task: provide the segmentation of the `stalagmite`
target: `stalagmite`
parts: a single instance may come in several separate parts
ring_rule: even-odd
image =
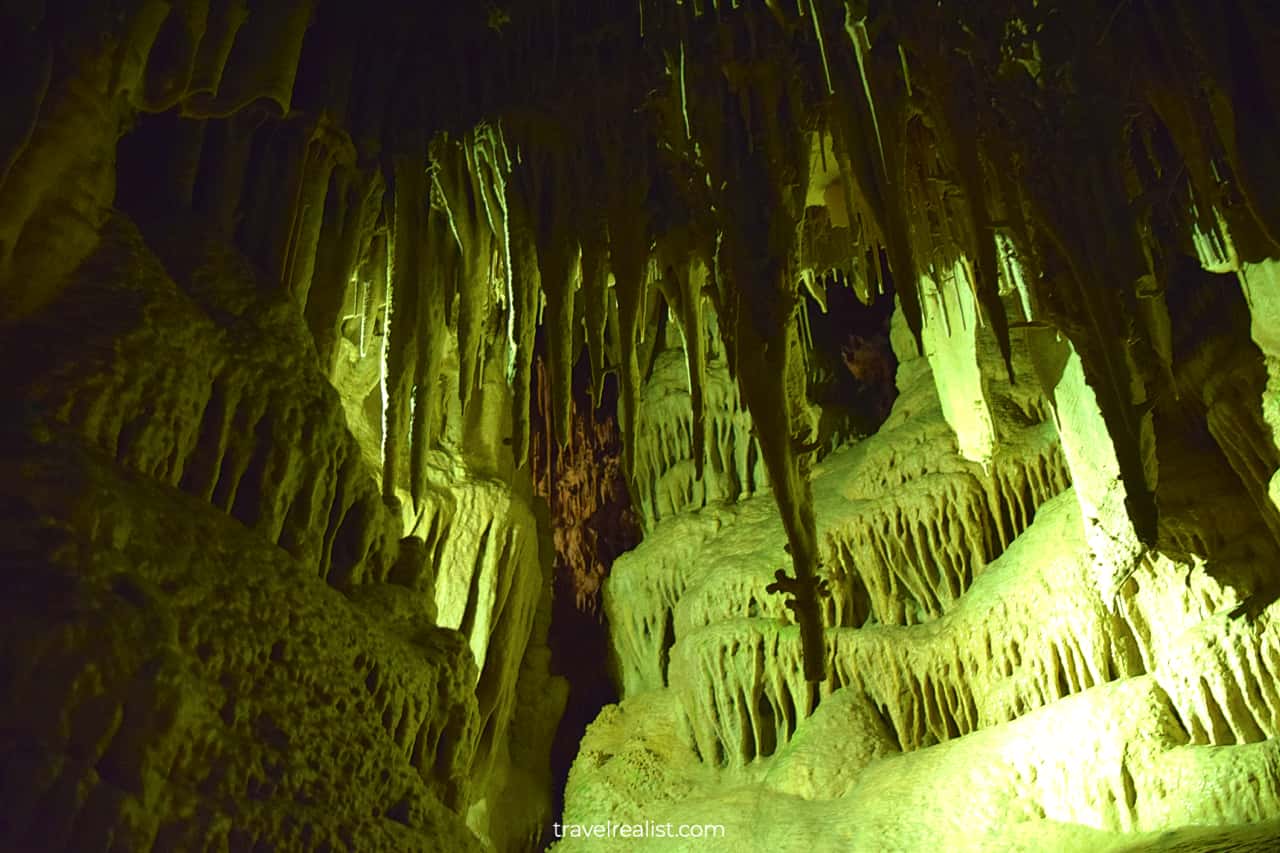
[[[633,499],[648,528],[661,519],[699,506],[740,499],[766,487],[767,479],[750,415],[743,404],[736,384],[729,375],[723,351],[709,352],[703,407],[706,424],[705,464],[700,475],[695,466],[693,408],[688,389],[688,360],[682,349],[660,353],[639,397],[639,416],[636,430],[632,479],[636,489]]]

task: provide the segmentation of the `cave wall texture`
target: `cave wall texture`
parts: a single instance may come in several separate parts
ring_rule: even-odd
[[[0,850],[20,850],[849,850],[1273,850],[1280,842],[1280,6],[1265,0],[495,0],[442,4],[385,0],[35,0],[0,4]],[[722,838],[575,838],[568,827],[719,824]]]

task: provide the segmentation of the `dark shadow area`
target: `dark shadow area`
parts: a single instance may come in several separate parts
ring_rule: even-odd
[[[544,331],[538,330],[532,393],[531,463],[536,492],[548,502],[555,549],[552,615],[548,636],[552,672],[569,680],[570,690],[565,710],[552,745],[550,764],[553,780],[553,821],[563,813],[565,784],[585,731],[603,707],[620,699],[608,671],[608,630],[601,599],[601,587],[616,557],[640,543],[639,516],[633,511],[622,465],[622,441],[617,419],[618,388],[614,375],[606,377],[599,407],[592,406],[590,362],[584,352],[574,369],[571,420],[565,445],[559,447],[550,434],[547,418],[550,392],[545,362],[547,349]],[[544,828],[543,847],[553,840],[550,826]]]
[[[1198,553],[1207,558],[1211,574],[1238,591],[1244,600],[1236,615],[1257,615],[1280,596],[1280,577],[1273,568],[1280,553],[1280,519],[1268,493],[1269,477],[1280,461],[1260,406],[1267,380],[1263,357],[1250,336],[1250,311],[1239,286],[1203,269],[1195,259],[1181,255],[1173,262],[1165,296],[1172,318],[1173,386],[1156,395],[1154,414],[1157,447],[1161,463],[1157,497],[1160,509],[1160,548],[1176,554]]]
[[[895,382],[897,360],[890,345],[889,332],[894,305],[893,289],[885,269],[886,291],[868,305],[862,303],[853,289],[836,273],[824,279],[826,311],[808,294],[804,299],[813,346],[810,366],[810,398],[823,409],[818,439],[821,452],[828,452],[844,442],[874,433],[887,418],[897,394]]]

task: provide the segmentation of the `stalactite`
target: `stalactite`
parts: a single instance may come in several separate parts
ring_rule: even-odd
[[[487,164],[488,180],[480,183],[490,223],[499,246],[500,262],[505,282],[505,297],[507,344],[508,349],[506,375],[508,383],[514,382],[518,355],[516,350],[520,343],[516,333],[516,292],[511,243],[511,203],[508,192],[508,177],[513,164],[500,126],[487,128],[487,144],[477,150],[477,159]]]
[[[140,98],[148,111],[162,112],[174,106],[189,90],[195,68],[196,58],[207,31],[210,12],[210,0],[188,0],[173,4],[172,11],[165,19],[147,59],[147,72]]]
[[[724,274],[720,282],[720,305],[738,305],[722,323],[731,323],[732,335],[726,342],[744,400],[752,415],[775,498],[790,545],[794,578],[789,582],[803,639],[805,678],[811,681],[822,681],[826,665],[815,573],[818,555],[810,485],[797,456],[797,402],[789,382],[793,356],[791,342],[796,332],[796,273],[790,267],[796,220],[793,199],[786,197],[777,171],[801,182],[796,199],[805,198],[803,182],[808,175],[808,138],[790,126],[788,111],[798,107],[780,83],[769,81],[754,93],[739,81],[741,88],[724,92],[720,145],[707,145],[707,163],[714,180],[729,191],[718,203],[725,229],[721,252]],[[761,206],[760,199],[770,199],[761,218],[746,212]],[[757,101],[748,112],[741,104]],[[761,138],[754,145],[749,143],[758,133]]]
[[[707,412],[704,397],[707,384],[707,359],[702,305],[704,289],[707,285],[708,270],[704,262],[696,255],[694,247],[686,246],[681,250],[673,249],[668,240],[659,243],[659,256],[664,269],[659,286],[679,326],[683,338],[692,413],[692,436],[691,449],[697,478],[702,479],[707,452],[706,433]]]
[[[217,151],[216,159],[210,150],[206,151],[195,199],[197,209],[206,213],[225,234],[234,234],[238,219],[238,209],[245,189],[247,173],[255,135],[266,117],[264,112],[251,108],[239,112],[225,121],[212,124],[205,133],[217,140],[207,147]]]
[[[513,452],[516,466],[527,465],[530,452],[531,415],[533,403],[531,396],[533,356],[542,292],[530,198],[519,180],[513,180],[508,194],[509,232],[513,301],[511,307],[514,345],[513,358]]]
[[[360,357],[366,356],[372,338],[378,337],[377,347],[381,350],[381,343],[385,338],[385,328],[382,321],[387,300],[387,289],[389,278],[388,226],[385,212],[393,203],[384,187],[384,194],[373,217],[374,229],[366,251],[365,267],[368,275],[368,284],[365,290],[366,296],[362,305]]]
[[[1072,288],[1070,313],[1065,321],[1079,330],[1071,339],[1081,357],[1087,380],[1097,395],[1099,407],[1112,438],[1127,494],[1126,503],[1135,532],[1143,543],[1155,542],[1157,512],[1143,457],[1143,421],[1149,419],[1135,400],[1128,350],[1134,310],[1132,288],[1144,271],[1132,254],[1136,240],[1122,246],[1122,234],[1133,235],[1132,223],[1103,187],[1122,185],[1106,179],[1115,172],[1104,155],[1096,157],[1085,172],[1086,188],[1068,222],[1058,221],[1057,207],[1050,209],[1048,199],[1037,199],[1042,226],[1053,235],[1070,271],[1061,284]],[[1110,258],[1105,268],[1106,281],[1087,271],[1075,258]]]
[[[609,303],[613,296],[609,285],[607,227],[602,211],[596,209],[586,216],[581,233],[582,253],[582,290],[580,299],[584,306],[585,341],[591,364],[592,376],[592,396],[596,403],[600,400],[607,371],[610,367],[606,350],[606,329]]]
[[[635,470],[635,446],[639,413],[641,373],[639,346],[647,289],[648,224],[642,216],[643,204],[624,194],[612,198],[610,213],[611,261],[616,281],[621,361],[619,373],[621,395],[619,407],[623,440],[624,465],[629,478]]]
[[[396,492],[408,478],[405,456],[410,450],[409,416],[419,349],[424,331],[419,325],[419,301],[422,297],[422,282],[424,278],[422,202],[426,192],[425,162],[426,154],[425,142],[418,133],[416,140],[411,136],[403,152],[394,155],[394,180],[395,229],[392,279],[385,332],[387,353],[386,368],[386,420],[384,439],[383,493],[388,500],[396,498]]]
[[[506,233],[506,226],[491,223],[494,212],[488,199],[497,180],[494,144],[488,130],[482,128],[457,143],[443,137],[432,142],[433,176],[444,212],[457,242],[461,265],[457,291],[459,299],[456,319],[460,362],[459,393],[465,412],[480,385],[486,348],[485,326],[495,303],[493,281],[494,251],[506,254],[496,235]]]
[[[551,434],[561,443],[568,438],[562,431],[568,423],[573,364],[575,360],[575,307],[579,246],[572,229],[575,188],[564,153],[543,150],[536,153],[525,151],[524,179],[529,183],[525,190],[530,209],[538,214],[532,221],[541,286],[546,299],[546,317],[550,354],[548,366],[552,389]]]
[[[3,58],[3,73],[11,82],[4,105],[10,116],[0,136],[0,187],[4,186],[11,168],[21,155],[32,137],[39,115],[49,93],[53,66],[53,48],[45,39],[27,38],[22,40],[12,53]]]
[[[369,242],[375,217],[381,205],[383,190],[381,175],[368,169],[361,170],[354,167],[340,167],[336,173],[318,244],[315,276],[305,307],[305,313],[313,335],[322,370],[331,375],[335,367],[342,314],[353,273],[356,269],[361,247]],[[368,283],[358,283],[359,294],[357,298],[362,330],[367,312]],[[363,350],[363,338],[358,346]]]
[[[885,249],[898,296],[909,328],[920,345],[923,319],[919,295],[915,286],[917,270],[905,208],[906,198],[902,185],[905,177],[903,127],[905,118],[900,106],[883,95],[877,112],[870,90],[876,71],[874,51],[866,44],[867,32],[850,15],[852,7],[846,5],[846,31],[854,48],[852,61],[845,53],[832,57],[833,62],[839,62],[845,75],[865,76],[864,97],[839,99],[831,106],[835,117],[831,124],[837,156],[847,165],[844,178],[846,202],[850,207],[850,223],[860,223],[863,230],[863,243],[876,260],[881,246]],[[885,120],[882,125],[879,118],[883,111]]]
[[[429,259],[422,277],[416,324],[421,331],[413,383],[418,395],[410,442],[412,457],[410,472],[411,493],[415,501],[421,501],[427,488],[429,455],[436,449],[439,429],[448,405],[441,390],[447,339],[447,298],[452,289],[448,282],[463,274],[464,261],[445,213],[436,205],[427,210],[422,238],[424,255]]]
[[[995,335],[1009,381],[1014,382],[1009,325],[999,288],[999,265],[995,229],[990,216],[982,164],[980,158],[975,129],[963,119],[975,109],[974,103],[960,104],[949,104],[948,117],[956,158],[955,166],[966,201],[967,247],[976,261],[973,282],[978,302]]]
[[[118,95],[144,88],[148,60],[164,21],[170,16],[171,8],[169,4],[155,0],[145,0],[131,8],[119,21],[121,26],[117,32],[119,41],[111,67],[107,90],[112,95]]]
[[[240,29],[249,15],[247,0],[226,0],[226,2],[212,2],[193,66],[189,84],[189,93],[193,96],[193,103],[209,102],[219,89],[227,64]]]
[[[207,118],[229,116],[256,100],[265,99],[283,116],[289,112],[294,84],[306,32],[312,16],[315,0],[277,4],[250,15],[243,0],[214,4],[218,14],[214,39],[209,39],[208,52],[203,39],[192,76],[194,96],[187,107],[195,114]]]
[[[813,22],[814,34],[819,47],[828,95],[835,95],[835,90],[827,55],[827,50],[823,36],[821,17],[816,4],[816,0],[809,0],[810,16]],[[803,16],[803,7],[799,6],[800,12]]]
[[[289,242],[282,281],[300,307],[305,308],[308,299],[315,267],[317,248],[323,226],[327,195],[330,189],[330,179],[336,167],[352,168],[355,164],[356,154],[354,147],[346,133],[323,119],[316,124],[306,149],[302,180],[298,192],[294,217],[295,226]],[[344,197],[335,201],[340,206],[348,204]]]
[[[237,210],[232,212],[237,243],[265,268],[272,281],[283,285],[291,241],[296,229],[297,204],[304,179],[305,158],[310,136],[309,122],[301,116],[286,122],[266,124],[261,129],[262,138],[249,143],[260,151],[246,180]]]
[[[853,44],[863,91],[875,136],[883,173],[887,175],[891,174],[885,151],[885,144],[882,136],[869,74],[867,53],[871,51],[871,44],[867,34],[865,18],[854,19],[852,7],[846,2],[846,13],[845,28],[850,40]]]
[[[1261,233],[1260,245],[1248,245],[1245,260],[1255,262],[1280,251],[1280,203],[1275,199],[1280,192],[1280,172],[1275,165],[1274,151],[1267,141],[1280,135],[1280,124],[1276,116],[1277,105],[1269,95],[1266,75],[1260,66],[1256,51],[1258,42],[1251,28],[1256,24],[1241,13],[1242,5],[1230,4],[1223,9],[1230,70],[1230,83],[1225,88],[1232,106],[1234,148],[1227,148],[1231,165],[1254,222]]]

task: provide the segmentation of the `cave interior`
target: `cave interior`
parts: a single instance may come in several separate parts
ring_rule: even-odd
[[[1280,849],[1280,122],[1280,5],[1266,0],[364,0],[18,0],[0,3],[0,797],[0,849],[19,851],[1187,851]]]

